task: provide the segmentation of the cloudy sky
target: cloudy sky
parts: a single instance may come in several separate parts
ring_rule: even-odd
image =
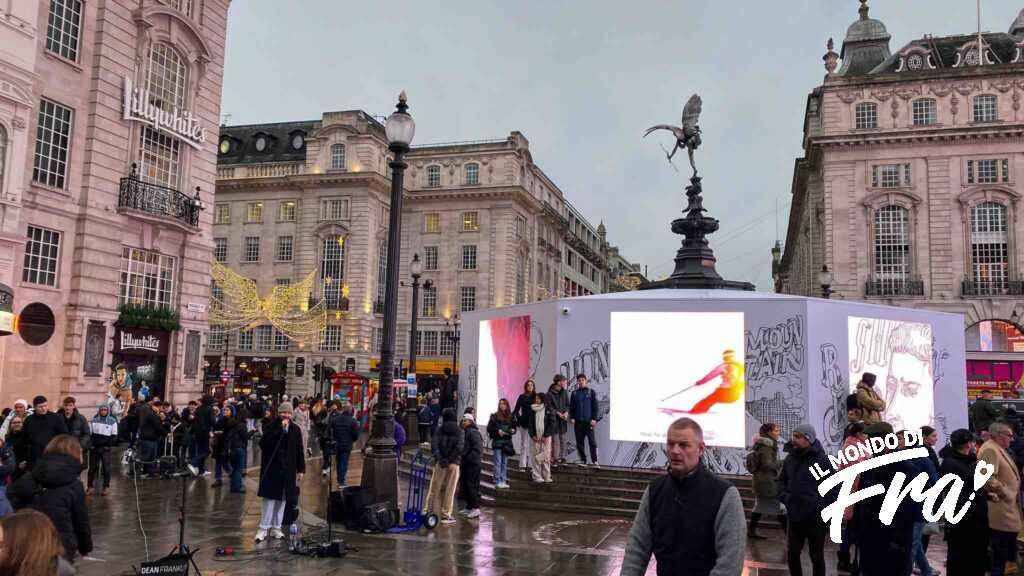
[[[359,2],[344,0],[234,0],[229,14],[223,108],[233,124],[319,119],[323,111],[358,109],[383,116],[392,111],[397,93],[405,88],[417,126],[416,143],[502,138],[517,129],[529,139],[534,160],[593,223],[606,222],[610,240],[630,260],[648,266],[652,279],[669,274],[679,241],[668,228],[681,209],[686,157],[677,158],[678,174],[666,161],[660,145],[671,146],[671,136],[640,138],[645,128],[658,123],[679,124],[683,103],[694,91],[703,97],[703,144],[697,155],[704,182],[705,206],[722,224],[712,241],[724,277],[755,282],[760,290],[770,290],[770,248],[778,236],[784,240],[793,164],[799,154],[805,97],[823,79],[822,57],[828,37],[835,37],[837,50],[860,5],[854,0],[515,0],[438,0]],[[872,0],[871,15],[887,24],[893,51],[928,32],[938,36],[977,31],[976,0]],[[982,0],[982,29],[1006,32],[1022,5],[1018,0]]]

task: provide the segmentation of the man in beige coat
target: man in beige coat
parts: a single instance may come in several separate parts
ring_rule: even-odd
[[[1008,425],[996,422],[989,427],[989,438],[978,451],[977,458],[994,467],[993,474],[983,488],[987,498],[989,523],[991,534],[992,561],[991,576],[1003,576],[1007,562],[1017,564],[1017,552],[1016,537],[1022,526],[1020,502],[1020,475],[1016,464],[1008,449],[1013,439],[1013,433]]]
[[[885,410],[886,406],[885,402],[874,389],[874,385],[876,381],[876,375],[866,371],[862,376],[860,381],[857,385],[857,398],[861,414],[861,418],[866,427],[881,421],[881,412]]]

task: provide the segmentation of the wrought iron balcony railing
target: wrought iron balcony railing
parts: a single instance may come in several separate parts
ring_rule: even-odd
[[[966,297],[989,296],[1020,296],[1024,295],[1024,281],[1020,280],[1015,280],[1004,279],[1000,280],[964,280],[962,283],[962,289],[961,294]]]
[[[924,297],[924,281],[916,278],[895,279],[881,278],[872,278],[866,282],[865,293],[867,297]]]
[[[198,188],[195,196],[191,197],[173,188],[147,182],[139,178],[136,171],[136,166],[133,162],[131,174],[120,180],[118,207],[136,210],[157,216],[175,219],[191,227],[198,227],[199,214],[203,209],[199,196]]]

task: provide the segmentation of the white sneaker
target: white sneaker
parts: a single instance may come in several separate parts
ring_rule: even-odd
[[[328,470],[322,470],[322,476],[326,478],[328,475]]]
[[[187,464],[187,468],[190,474],[194,477],[199,477],[200,475],[199,471],[197,467],[191,464]]]
[[[456,523],[456,521],[453,517],[449,516],[442,518],[440,522],[442,524],[448,525]]]
[[[480,515],[480,510],[478,509],[474,509],[469,511],[466,515],[467,518],[478,518]]]
[[[461,510],[457,513],[461,516],[467,516],[470,511],[468,508],[465,508]]]
[[[275,539],[280,540],[282,539],[286,536],[280,528],[272,528],[271,531],[271,536]]]
[[[544,480],[545,483],[553,483],[553,479],[551,478],[549,478]]]
[[[508,489],[509,487],[510,486],[506,483],[500,483],[496,485],[496,488],[501,489]]]
[[[262,542],[267,538],[268,531],[264,529],[259,529],[256,534],[254,540],[258,543]]]

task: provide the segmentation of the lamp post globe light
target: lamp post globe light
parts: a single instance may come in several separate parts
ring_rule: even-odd
[[[392,405],[397,308],[397,296],[401,231],[402,198],[404,173],[407,164],[403,161],[415,133],[415,123],[407,111],[407,99],[404,90],[400,95],[396,110],[386,121],[385,131],[389,147],[395,158],[388,164],[392,169],[392,183],[390,203],[389,229],[384,302],[384,319],[378,391],[370,440],[362,475],[362,486],[369,488],[376,503],[387,503],[390,509],[397,509],[397,458],[395,453],[394,424]]]

